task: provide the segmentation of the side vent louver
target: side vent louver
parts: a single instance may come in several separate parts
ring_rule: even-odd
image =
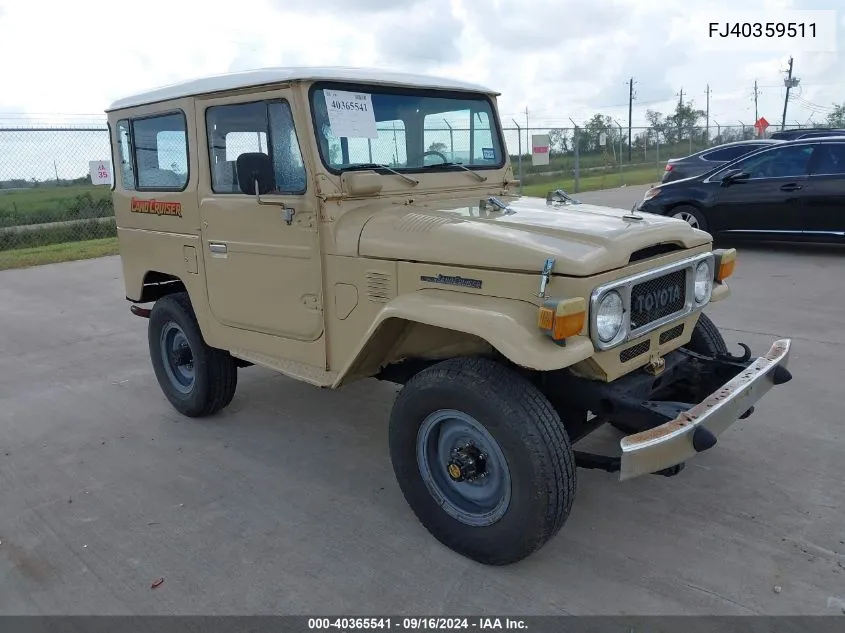
[[[366,286],[368,299],[373,302],[386,303],[395,296],[392,277],[389,273],[378,271],[367,271],[366,276]]]

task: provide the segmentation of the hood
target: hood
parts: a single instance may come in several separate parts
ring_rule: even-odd
[[[359,238],[359,252],[361,256],[502,270],[534,272],[542,269],[544,260],[549,257],[556,258],[554,273],[571,276],[589,276],[627,265],[635,251],[661,244],[672,244],[684,248],[693,248],[712,241],[709,234],[691,227],[685,221],[639,212],[640,220],[624,219],[631,211],[585,204],[550,206],[544,200],[524,197],[511,203],[507,212],[482,209],[478,206],[454,206],[441,202],[421,203],[378,212],[365,223]]]

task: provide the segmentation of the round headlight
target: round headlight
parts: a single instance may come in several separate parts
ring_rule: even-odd
[[[601,341],[606,343],[612,340],[618,335],[623,323],[624,308],[621,296],[615,291],[611,291],[604,296],[597,307],[596,320],[597,333]]]
[[[709,300],[712,291],[713,277],[713,273],[709,261],[704,261],[699,263],[696,269],[694,291],[695,299],[697,303],[702,304]]]

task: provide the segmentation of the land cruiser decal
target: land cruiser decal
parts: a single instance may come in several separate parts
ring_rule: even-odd
[[[438,275],[437,277],[427,276],[420,276],[421,281],[428,283],[435,283],[449,285],[454,285],[480,289],[482,288],[482,281],[475,279],[465,278],[458,276],[450,276]]]
[[[131,202],[130,210],[134,213],[151,214],[160,216],[165,215],[182,217],[182,212],[181,203],[175,202],[160,201],[153,199],[140,199],[132,197]]]

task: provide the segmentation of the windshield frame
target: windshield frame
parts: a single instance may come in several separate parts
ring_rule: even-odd
[[[339,81],[319,81],[313,83],[308,89],[308,105],[311,117],[311,133],[316,143],[318,154],[325,169],[335,175],[340,175],[350,167],[354,167],[355,163],[347,167],[336,167],[331,164],[329,157],[325,155],[319,137],[318,120],[314,105],[314,95],[316,91],[325,89],[364,92],[371,94],[388,94],[393,93],[411,96],[427,96],[445,99],[473,100],[485,103],[490,109],[491,124],[490,131],[498,141],[500,149],[500,160],[496,163],[477,164],[473,163],[460,163],[474,171],[500,170],[506,166],[508,152],[496,105],[490,96],[481,92],[457,90],[445,90],[432,88]],[[432,173],[453,172],[459,168],[449,163],[408,167],[387,165],[393,170],[403,173]],[[372,169],[379,172],[378,167]]]

